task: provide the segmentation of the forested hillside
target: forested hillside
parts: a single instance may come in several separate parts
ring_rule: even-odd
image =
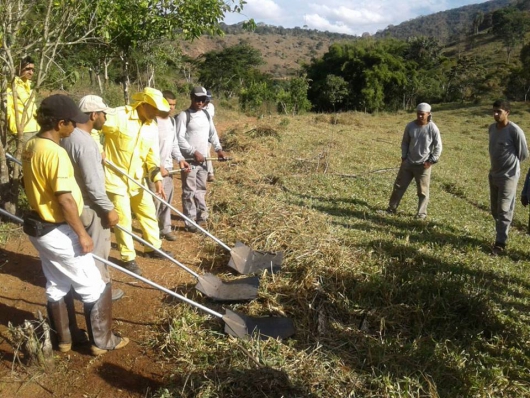
[[[415,36],[426,36],[436,38],[444,44],[455,39],[460,35],[471,31],[474,23],[478,15],[487,15],[498,9],[517,3],[517,0],[493,0],[483,3],[466,6],[416,18],[402,23],[396,26],[391,25],[381,31],[377,32],[376,37],[392,37],[401,39],[405,39]],[[484,18],[479,24],[487,22],[488,18]]]

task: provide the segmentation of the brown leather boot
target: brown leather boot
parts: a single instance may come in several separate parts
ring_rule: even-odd
[[[111,327],[112,325],[112,294],[111,283],[108,283],[100,297],[95,303],[85,303],[84,306],[85,317],[91,344],[91,353],[96,356],[104,354],[109,350],[113,350],[123,348],[129,343],[129,339],[125,337],[119,337],[113,334]]]

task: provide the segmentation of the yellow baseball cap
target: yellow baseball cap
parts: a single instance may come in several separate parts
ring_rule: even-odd
[[[137,93],[132,96],[132,100],[136,102],[132,106],[138,105],[141,103],[147,103],[152,106],[163,112],[170,112],[170,107],[168,101],[164,98],[161,91],[150,87],[146,87],[142,92]]]

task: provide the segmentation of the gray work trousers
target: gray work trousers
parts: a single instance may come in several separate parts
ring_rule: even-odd
[[[92,209],[86,206],[85,206],[80,217],[80,218],[85,229],[92,239],[94,245],[93,254],[94,254],[104,259],[108,259],[111,247],[111,232],[109,228],[105,228],[102,226],[101,219],[97,213]],[[96,266],[100,272],[104,283],[108,284],[111,280],[107,265],[99,261],[94,259]]]
[[[488,176],[490,189],[490,195],[491,213],[496,223],[496,243],[506,244],[508,237],[508,232],[513,218],[517,186],[519,175],[509,178],[505,177],[501,178],[494,178],[490,175]]]
[[[412,179],[415,179],[417,188],[418,204],[417,216],[427,216],[427,207],[429,199],[429,191],[431,171],[432,166],[426,169],[423,164],[417,165],[410,164],[408,161],[403,161],[397,175],[389,202],[389,209],[396,210]]]
[[[161,234],[168,234],[172,231],[171,224],[171,209],[167,205],[163,204],[157,199],[153,198],[156,210],[156,214]],[[166,197],[165,201],[170,204],[172,204],[174,193],[173,175],[163,177],[162,181],[163,187],[164,192]],[[148,184],[151,191],[155,193],[154,183],[150,182]],[[166,170],[171,171],[171,168]]]
[[[190,162],[191,165],[196,167],[189,172],[181,172],[182,188],[182,193],[183,213],[189,218],[198,222],[206,221],[208,218],[208,209],[205,201],[207,176],[208,174],[206,165],[204,163]],[[186,226],[192,225],[187,221],[185,221]]]

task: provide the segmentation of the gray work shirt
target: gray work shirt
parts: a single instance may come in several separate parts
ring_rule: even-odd
[[[411,164],[423,164],[428,161],[431,163],[437,163],[442,151],[442,143],[440,133],[438,128],[434,122],[428,122],[426,125],[420,126],[413,121],[408,123],[405,129],[401,145],[402,153],[402,159],[406,159]]]
[[[187,126],[187,117],[185,111],[180,113],[176,119],[176,124],[178,143],[182,154],[186,157],[192,157],[195,151],[199,151],[205,157],[209,156],[208,141],[212,144],[216,152],[222,150],[219,140],[218,135],[212,120],[209,120],[207,115],[203,110],[195,111],[189,108],[190,116],[190,120]]]
[[[107,196],[105,188],[105,176],[102,164],[102,159],[99,147],[89,133],[85,132],[76,127],[69,137],[61,139],[61,146],[65,149],[69,156],[73,165],[75,179],[81,191],[85,205],[91,208],[101,215],[114,209],[114,206]]]
[[[507,126],[501,129],[497,129],[496,123],[489,126],[489,151],[491,164],[490,175],[495,178],[508,178],[520,175],[520,163],[528,158],[528,151],[527,144],[523,130],[513,122],[509,121]]]
[[[162,166],[168,170],[173,170],[173,160],[179,161],[183,159],[178,143],[176,132],[176,121],[170,116],[166,118],[157,117],[157,121],[159,134],[159,145],[161,166]]]

